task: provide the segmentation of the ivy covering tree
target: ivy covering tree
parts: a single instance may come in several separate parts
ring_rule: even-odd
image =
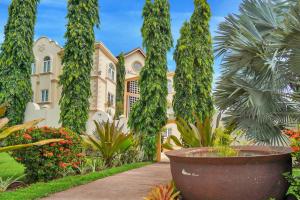
[[[193,114],[194,110],[193,91],[193,54],[191,44],[192,46],[192,41],[190,28],[190,24],[187,22],[185,22],[180,32],[181,34],[180,38],[178,39],[176,48],[174,54],[174,59],[176,63],[176,67],[174,79],[174,87],[176,92],[174,96],[173,103],[173,107],[175,114],[177,118],[179,117],[190,123],[194,123]]]
[[[143,12],[143,17],[144,21],[142,27],[143,45],[146,50],[147,54],[145,65],[140,73],[140,78],[139,82],[140,90],[140,100],[134,105],[129,118],[129,125],[132,131],[140,133],[142,136],[142,146],[144,150],[145,159],[153,160],[156,152],[156,137],[166,123],[167,121],[167,97],[168,93],[167,86],[167,53],[173,45],[173,41],[171,33],[170,12],[169,0],[146,0]]]
[[[125,79],[125,60],[124,55],[122,52],[118,57],[117,71],[117,83],[116,100],[116,112],[115,117],[118,118],[124,113],[124,101]]]
[[[27,103],[31,101],[32,97],[31,80],[31,65],[34,61],[33,49],[34,35],[34,29],[36,21],[37,6],[40,0],[25,0],[21,1],[17,0],[12,0],[9,9],[8,21],[5,27],[4,34],[4,41],[1,47],[0,56],[0,104],[4,103],[8,104],[7,116],[10,120],[10,125],[22,124]]]
[[[213,62],[214,58],[213,55],[211,33],[210,35],[209,24],[211,15],[210,8],[206,0],[194,0],[195,9],[190,21],[191,27],[191,37],[193,40],[192,44],[193,58],[193,80],[194,86],[193,93],[193,97],[195,105],[195,113],[202,121],[206,118],[211,116],[213,111],[212,91],[213,71]]]
[[[60,85],[62,85],[62,95],[60,101],[60,105],[61,111],[60,116],[60,120],[63,126],[72,130],[78,133],[84,132],[86,128],[86,121],[88,120],[89,106],[89,99],[91,95],[90,75],[93,64],[93,58],[95,38],[94,27],[99,25],[98,0],[68,0],[68,12],[67,16],[68,22],[67,27],[67,31],[65,35],[66,41],[63,59],[63,72],[60,78]]]

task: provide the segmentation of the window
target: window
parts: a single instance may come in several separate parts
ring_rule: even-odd
[[[49,100],[49,91],[45,89],[46,90],[42,90],[42,100],[41,98],[42,102],[48,102]]]
[[[139,94],[140,92],[139,86],[138,84],[138,80],[133,80],[135,81],[128,81],[127,84],[127,92],[134,94]]]
[[[164,132],[163,137],[164,139],[168,138],[171,134],[172,136],[172,128],[169,128]]]
[[[34,74],[36,73],[36,67],[35,63],[32,63],[31,66],[31,73]]]
[[[173,87],[172,80],[168,79],[168,93],[172,93],[173,91]]]
[[[113,64],[111,63],[109,64],[108,73],[108,77],[112,80],[114,81],[115,79],[115,68]]]
[[[138,73],[140,72],[142,68],[142,64],[140,62],[136,61],[137,62],[134,62],[132,67],[135,72]]]
[[[50,72],[51,68],[51,58],[48,56],[47,55],[44,59],[44,63],[43,70],[44,73]]]
[[[108,107],[112,107],[114,104],[114,95],[108,92],[108,97],[107,101],[108,103]]]

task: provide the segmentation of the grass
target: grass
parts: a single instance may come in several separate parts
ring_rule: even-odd
[[[24,188],[19,189],[15,191],[11,191],[2,193],[0,193],[0,199],[7,200],[30,200],[37,199],[48,196],[51,194],[69,189],[73,187],[81,185],[103,178],[110,176],[133,169],[139,168],[148,165],[152,163],[146,162],[144,163],[135,163],[109,169],[104,170],[100,172],[96,172],[87,174],[86,175],[70,176],[55,180],[45,183],[36,183]],[[15,175],[19,175],[19,176],[23,174],[24,170],[23,166],[14,161],[8,154],[2,153],[0,156],[0,176],[5,178],[10,177]]]
[[[12,176],[16,177],[21,176],[24,172],[24,168],[21,164],[17,163],[14,159],[7,154],[5,153],[0,153],[0,177],[4,178],[5,179]]]

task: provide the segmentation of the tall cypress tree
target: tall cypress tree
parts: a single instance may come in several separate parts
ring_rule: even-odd
[[[174,79],[174,87],[176,92],[174,96],[173,103],[173,107],[176,117],[180,117],[187,121],[191,123],[194,121],[193,116],[194,109],[193,92],[193,60],[192,42],[190,26],[191,25],[186,21],[180,31],[181,35],[177,42],[177,45],[174,54],[174,59],[176,63],[176,67]]]
[[[32,100],[31,78],[30,80],[31,72],[31,65],[34,61],[33,49],[34,35],[34,29],[36,21],[37,6],[40,0],[12,0],[9,9],[9,14],[8,21],[5,27],[4,33],[5,37],[4,41],[1,47],[0,60],[0,104],[5,103],[9,104],[8,107],[7,116],[10,120],[10,125],[18,124],[23,122],[24,114],[26,108],[26,104]]]
[[[86,128],[86,121],[88,120],[89,106],[89,97],[91,97],[90,80],[90,75],[93,64],[93,57],[95,40],[94,27],[99,25],[98,0],[68,0],[68,10],[67,19],[68,17],[67,31],[65,35],[66,41],[63,59],[63,72],[60,78],[60,85],[62,85],[62,95],[60,101],[60,105],[61,111],[60,116],[60,120],[63,126],[69,128],[78,133],[84,132]]]
[[[191,27],[191,36],[193,39],[193,44],[192,48],[194,56],[193,67],[193,83],[194,81],[193,97],[195,105],[195,113],[199,118],[203,120],[206,118],[211,116],[213,111],[213,104],[211,92],[212,88],[213,74],[213,60],[212,41],[210,32],[209,28],[209,24],[211,15],[210,8],[206,0],[194,0],[195,9],[190,21]]]
[[[115,117],[118,118],[124,113],[124,101],[125,79],[125,60],[124,55],[122,52],[118,57],[117,71],[117,83],[116,100],[116,110]]]
[[[134,106],[129,118],[129,125],[132,130],[142,134],[143,136],[142,144],[144,148],[145,158],[151,160],[153,159],[156,152],[156,137],[166,123],[167,121],[167,97],[168,93],[167,86],[167,53],[173,45],[173,41],[171,33],[170,12],[169,0],[154,0],[154,3],[150,0],[146,0],[143,12],[143,18],[144,20],[142,29],[143,45],[147,53],[145,64],[140,74],[139,87],[140,85],[140,99]]]

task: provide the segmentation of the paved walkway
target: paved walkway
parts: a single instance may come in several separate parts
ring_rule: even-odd
[[[136,169],[112,176],[102,179],[96,181],[88,184],[76,187],[63,192],[57,193],[47,198],[42,199],[45,200],[142,200],[155,185],[168,183],[172,179],[171,176],[169,163],[159,163],[151,165],[142,168]]]

